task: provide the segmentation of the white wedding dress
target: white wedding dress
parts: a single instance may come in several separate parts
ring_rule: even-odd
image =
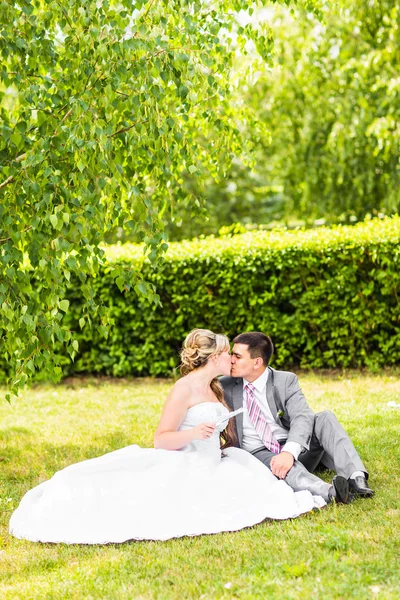
[[[286,519],[295,517],[325,504],[321,497],[314,497],[307,491],[295,492],[283,481],[278,481],[260,461],[244,450],[232,447],[220,453],[219,432],[215,431],[210,439],[193,442],[179,451],[144,448],[132,445],[96,458],[74,464],[58,472],[49,480],[28,491],[11,517],[10,532],[15,537],[33,541],[90,544],[118,543],[130,540],[166,540],[172,538],[239,530],[259,523],[265,519]],[[204,422],[214,422],[228,411],[221,403],[205,402],[193,406],[188,410],[180,429],[187,429]]]

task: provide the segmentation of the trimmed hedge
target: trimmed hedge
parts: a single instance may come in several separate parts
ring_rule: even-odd
[[[242,331],[259,330],[271,335],[276,347],[273,365],[279,368],[304,367],[379,367],[400,363],[399,296],[400,273],[399,266],[400,217],[375,220],[350,227],[322,228],[297,232],[282,231],[249,233],[223,239],[206,238],[202,240],[171,244],[164,263],[157,273],[152,272],[149,264],[144,266],[148,279],[155,283],[162,304],[158,307],[150,306],[133,293],[120,293],[111,275],[116,266],[137,265],[141,259],[141,247],[131,245],[107,247],[107,263],[101,276],[95,280],[95,287],[105,303],[110,306],[114,324],[106,340],[95,325],[92,330],[85,326],[78,336],[81,351],[73,364],[67,356],[60,357],[65,373],[100,373],[118,376],[134,375],[169,376],[178,363],[178,353],[184,336],[194,327],[206,327],[218,332],[225,332],[230,338]],[[79,289],[75,288],[69,294],[71,312],[66,317],[75,331],[80,331],[78,323],[80,310]]]

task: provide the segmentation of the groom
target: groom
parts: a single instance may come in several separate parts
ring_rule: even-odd
[[[269,467],[275,476],[286,481],[295,491],[308,490],[315,495],[320,495],[329,503],[334,497],[336,502],[349,503],[354,494],[370,498],[374,493],[367,485],[368,474],[349,437],[332,412],[326,411],[314,414],[308,405],[300,387],[296,375],[289,372],[275,370],[268,366],[274,349],[270,338],[259,331],[239,334],[233,341],[231,377],[220,378],[227,404],[234,410],[243,406],[246,410],[236,417],[236,427],[239,446],[251,453]],[[312,473],[319,463],[337,472],[331,484],[325,482]]]

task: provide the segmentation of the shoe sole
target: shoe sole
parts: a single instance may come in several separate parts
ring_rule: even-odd
[[[347,479],[341,476],[335,476],[332,481],[336,494],[335,501],[341,503],[348,504],[350,500],[349,485]]]
[[[368,492],[357,491],[357,490],[351,487],[349,488],[351,492],[351,493],[359,497],[373,497],[375,492],[374,491]]]

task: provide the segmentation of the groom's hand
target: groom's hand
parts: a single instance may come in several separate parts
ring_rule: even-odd
[[[273,474],[280,479],[285,479],[288,472],[294,464],[294,458],[292,454],[288,452],[284,451],[279,454],[273,457],[270,463],[270,467]]]

